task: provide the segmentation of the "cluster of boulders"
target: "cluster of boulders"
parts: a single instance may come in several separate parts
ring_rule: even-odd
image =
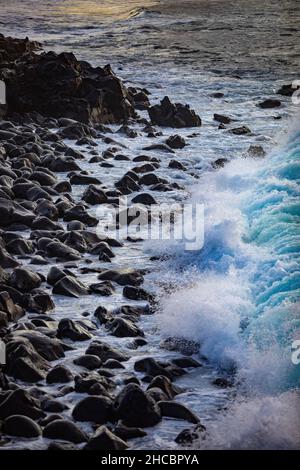
[[[185,420],[198,426],[199,418],[190,410],[174,399],[181,390],[172,382],[189,368],[201,365],[184,355],[186,362],[161,362],[149,357],[135,361],[132,372],[126,372],[124,365],[132,355],[132,351],[146,345],[147,340],[139,322],[142,315],[149,315],[156,307],[155,295],[142,287],[145,273],[136,269],[110,269],[109,264],[123,243],[115,238],[98,237],[95,231],[98,220],[90,211],[91,206],[102,204],[118,205],[118,197],[132,193],[132,207],[142,205],[146,211],[157,202],[149,191],[182,190],[181,186],[157,175],[161,160],[151,155],[156,150],[171,152],[187,145],[180,135],[172,135],[164,143],[145,147],[145,154],[133,158],[133,167],[107,187],[92,172],[81,169],[81,162],[86,160],[101,167],[113,167],[113,160],[132,160],[124,153],[127,149],[111,136],[113,132],[102,123],[125,121],[118,132],[132,139],[137,135],[128,119],[136,116],[135,109],[150,109],[147,92],[136,89],[126,89],[109,68],[93,68],[85,62],[78,62],[72,54],[34,53],[39,44],[0,37],[0,50],[5,50],[0,68],[0,75],[7,85],[7,99],[6,120],[0,120],[0,338],[6,345],[6,363],[0,368],[0,443],[9,445],[10,439],[46,437],[50,449],[83,448],[87,450],[124,449],[128,447],[128,440],[146,435],[144,428],[156,425],[165,416]],[[56,316],[56,296],[75,298],[95,295],[99,301],[94,312],[82,312],[82,319]],[[107,342],[95,339],[98,328],[105,329],[107,337],[128,338],[128,348],[116,349]],[[101,298],[114,295],[117,288],[122,288],[124,302],[112,311],[101,304]],[[141,131],[150,138],[159,134],[150,121],[140,119]],[[101,156],[95,148],[97,138],[108,144]],[[88,273],[95,273],[98,282],[85,282],[80,276]],[[65,364],[66,352],[73,354],[74,369]],[[89,433],[81,427],[84,422],[92,422],[94,430]],[[80,186],[82,199],[72,196],[72,188]],[[187,170],[173,159],[173,169]],[[86,343],[85,354],[78,346]],[[116,391],[121,379],[124,385]],[[75,401],[72,392],[80,394]],[[132,244],[138,240],[127,238]]]

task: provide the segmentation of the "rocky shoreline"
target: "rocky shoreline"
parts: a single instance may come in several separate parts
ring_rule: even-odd
[[[175,133],[162,142],[156,143],[155,138],[162,135],[160,127],[185,128],[201,127],[201,119],[188,105],[174,104],[166,97],[157,105],[151,106],[148,90],[125,86],[109,67],[94,67],[69,53],[57,54],[43,51],[38,43],[0,36],[0,79],[6,83],[7,105],[1,106],[0,125],[0,219],[1,235],[0,254],[0,337],[6,346],[6,363],[0,371],[0,447],[9,448],[20,438],[43,439],[41,448],[101,450],[129,448],[131,439],[145,437],[148,428],[154,426],[166,417],[183,420],[190,424],[176,438],[177,444],[188,445],[206,430],[199,417],[175,398],[183,391],[175,383],[176,379],[202,364],[192,357],[195,350],[187,347],[176,352],[170,361],[162,361],[146,354],[147,336],[141,326],[141,319],[154,313],[157,308],[156,293],[143,286],[146,270],[137,268],[110,267],[112,262],[118,262],[120,250],[138,242],[131,238],[124,242],[109,237],[100,239],[94,230],[98,223],[93,207],[108,204],[118,207],[118,197],[130,194],[132,204],[143,204],[146,208],[156,203],[153,192],[183,191],[181,184],[156,175],[162,161],[152,154],[158,149],[167,155],[168,167],[197,176],[177,159],[175,152],[187,145],[186,139]],[[94,167],[110,170],[113,178],[114,163],[132,161],[132,167],[121,175],[117,171],[111,187],[107,187],[93,172]],[[142,154],[132,158],[119,138],[134,139],[140,132],[149,142]],[[57,304],[64,298],[74,299],[75,315],[56,318]],[[80,299],[91,296],[96,299],[94,311],[81,310]],[[217,114],[215,119],[223,130],[231,122],[229,117]],[[246,126],[237,126],[230,131],[237,136],[251,133]],[[230,381],[220,378],[215,382],[215,387],[231,387]],[[279,107],[280,100],[266,100],[261,107]],[[110,343],[111,337],[126,339],[120,348]],[[115,309],[108,308],[104,300],[118,298]],[[252,147],[254,157],[263,157],[263,148]],[[213,169],[224,166],[226,159],[214,161]],[[99,155],[96,140],[105,144],[105,150]],[[150,118],[140,117],[139,111],[148,112]],[[144,347],[141,358],[134,356],[139,349]],[[121,126],[113,132],[109,125]]]

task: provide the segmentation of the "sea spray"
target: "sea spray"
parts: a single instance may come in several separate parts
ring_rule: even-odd
[[[159,326],[164,336],[177,336],[199,341],[202,353],[219,368],[228,370],[236,366],[236,380],[239,385],[237,399],[223,417],[217,431],[212,427],[214,445],[227,448],[293,448],[299,446],[299,412],[293,409],[293,403],[299,409],[300,366],[292,363],[292,342],[300,338],[300,267],[299,262],[300,242],[299,223],[300,211],[299,198],[300,132],[294,129],[282,144],[264,159],[239,159],[230,163],[218,172],[207,174],[193,190],[192,200],[205,204],[205,239],[203,249],[194,254],[183,252],[181,243],[162,248],[173,254],[172,261],[167,263],[167,272],[184,272],[184,285],[179,281],[175,292],[162,300],[162,312],[158,317]],[[190,269],[192,273],[191,286],[186,281]],[[290,419],[290,424],[286,425],[285,421]]]

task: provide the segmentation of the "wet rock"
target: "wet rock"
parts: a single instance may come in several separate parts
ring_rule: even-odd
[[[95,226],[99,223],[97,218],[90,215],[88,213],[84,208],[82,205],[77,205],[65,211],[63,215],[63,220],[67,222],[77,220],[88,226]]]
[[[81,325],[79,323],[67,318],[63,318],[65,319],[60,320],[58,327],[57,333],[57,337],[60,338],[67,338],[72,340],[73,341],[85,341],[91,338],[92,337],[88,330]]]
[[[213,382],[213,383],[216,387],[225,388],[229,388],[233,386],[233,381],[231,378],[223,377],[217,377]]]
[[[47,384],[66,383],[72,381],[73,377],[73,375],[70,370],[66,367],[62,365],[58,365],[51,369],[48,373],[46,378]]]
[[[26,416],[20,415],[13,415],[4,420],[2,428],[2,432],[8,435],[18,437],[33,438],[38,438],[41,434],[41,428],[36,424],[34,420]]]
[[[56,307],[50,295],[46,292],[42,290],[38,289],[34,289],[34,291],[31,291],[26,308],[31,312],[42,313],[52,310]]]
[[[14,334],[14,339],[23,338],[28,340],[36,351],[41,356],[48,361],[52,361],[56,360],[65,356],[63,347],[61,343],[58,339],[49,337],[45,335],[38,331],[21,330],[17,330]]]
[[[53,221],[48,218],[43,216],[38,216],[40,217],[36,217],[32,224],[32,230],[37,230],[56,231],[63,230],[63,226],[60,224]]]
[[[146,357],[135,362],[134,366],[135,370],[141,372],[145,372],[147,376],[154,377],[160,375],[166,376],[171,379],[181,376],[186,372],[181,368],[168,362],[163,362],[157,361],[150,357]]]
[[[91,176],[83,174],[75,174],[70,177],[70,181],[71,185],[88,185],[97,184],[95,185],[101,184],[100,180],[98,178]]]
[[[175,169],[185,171],[187,168],[180,162],[176,160],[170,160],[168,167],[172,169]]]
[[[131,177],[127,175],[124,175],[120,180],[115,183],[116,188],[118,188],[121,193],[124,194],[129,194],[134,191],[138,191],[139,190],[139,186],[135,180]]]
[[[172,363],[179,367],[184,368],[197,368],[202,366],[203,365],[196,360],[190,357],[182,357],[178,358],[172,359]]]
[[[143,150],[150,151],[156,150],[165,152],[170,153],[175,153],[173,149],[166,144],[161,143],[159,144],[154,144],[144,147],[143,146]]]
[[[107,359],[114,359],[122,362],[128,360],[127,356],[116,349],[103,342],[98,341],[94,340],[90,345],[86,351],[86,354],[90,354],[95,355],[101,359],[104,363]]]
[[[35,216],[31,211],[27,210],[19,204],[15,202],[6,199],[0,198],[0,227],[7,227],[13,224],[21,224],[25,226],[30,227],[35,217]]]
[[[181,149],[185,147],[186,145],[185,139],[181,136],[177,134],[171,136],[166,140],[166,144],[172,149]]]
[[[52,399],[48,399],[48,398],[42,401],[42,407],[43,411],[54,413],[59,413],[64,411],[68,409],[68,406],[63,403],[60,401]]]
[[[107,359],[103,364],[103,368],[110,369],[125,369],[125,367],[118,361],[114,359]]]
[[[241,126],[236,128],[230,129],[230,133],[234,134],[235,135],[247,135],[251,134],[251,130],[246,126]]]
[[[14,321],[14,322],[21,318],[25,313],[24,309],[19,305],[15,303],[8,292],[4,290],[4,287],[0,287],[1,292],[0,293],[0,309],[6,313],[8,318],[8,321]]]
[[[64,117],[81,121],[85,123],[92,121],[100,123],[110,123],[119,122],[135,116],[129,93],[123,84],[112,71],[109,65],[103,68],[98,67],[94,68],[86,62],[79,62],[72,53],[62,53],[48,52],[38,55],[33,53],[23,58],[17,68],[13,62],[8,65],[11,72],[6,75],[7,99],[8,111],[21,113],[30,112],[37,112],[43,116]],[[31,83],[37,84],[33,93]]]
[[[280,87],[280,89],[278,89],[277,94],[279,94],[283,96],[286,96],[291,97],[296,91],[300,89],[300,85],[296,85],[292,83],[293,84],[285,84]]]
[[[54,294],[77,298],[83,295],[87,295],[89,292],[88,290],[82,283],[71,276],[65,276],[59,280],[54,284],[52,292]]]
[[[114,288],[110,281],[104,281],[104,282],[92,284],[89,286],[91,291],[96,294],[98,295],[105,296],[105,297],[113,295],[114,291]]]
[[[158,176],[153,173],[150,173],[143,175],[140,180],[140,184],[144,185],[149,186],[160,183],[161,179]]]
[[[198,353],[200,348],[200,344],[198,342],[181,337],[168,337],[161,341],[160,346],[160,347],[169,351],[177,351],[187,356],[189,356]]]
[[[140,193],[132,199],[132,203],[136,203],[140,204],[149,205],[157,204],[156,200],[154,198],[151,194],[147,193]]]
[[[142,437],[145,437],[147,434],[143,429],[135,427],[130,427],[126,426],[121,422],[123,421],[119,421],[115,427],[113,429],[114,434],[120,438],[125,440]]]
[[[155,302],[154,301],[154,296],[140,287],[128,286],[128,285],[124,287],[123,292],[123,296],[131,300],[144,300],[148,301],[151,303]]]
[[[201,435],[201,433],[205,432],[206,428],[201,424],[197,424],[196,426],[190,429],[185,429],[180,432],[175,439],[175,442],[179,444],[191,444],[195,441],[199,439]]]
[[[228,159],[224,158],[220,158],[216,160],[212,163],[212,167],[215,169],[223,168],[224,167],[227,162],[228,164]]]
[[[96,373],[87,373],[89,374],[84,373],[81,375],[75,377],[75,391],[79,393],[86,393],[90,395],[97,395],[110,397],[109,393],[115,388],[115,383],[107,377],[105,377],[98,372]]]
[[[155,377],[154,377],[152,381],[150,383],[147,389],[147,391],[149,391],[154,388],[158,388],[162,390],[164,394],[168,397],[169,400],[173,399],[176,395],[182,392],[182,389],[181,389],[177,386],[173,384],[172,383],[170,379],[164,375],[159,375]]]
[[[100,396],[88,396],[77,403],[74,408],[72,414],[73,418],[77,421],[87,421],[99,424],[103,424],[109,421],[114,421],[114,412],[112,402],[108,397]]]
[[[91,251],[90,249],[90,254],[102,256],[98,259],[102,259],[103,255],[106,255],[109,259],[115,257],[115,256],[109,245],[105,242],[103,241],[99,243],[98,243],[92,247]]]
[[[40,409],[40,402],[29,395],[29,393],[22,389],[18,389],[9,393],[7,397],[1,402],[0,407],[0,418],[5,419],[11,416],[20,415],[28,417],[34,420],[38,419],[45,416],[44,412]]]
[[[82,198],[84,201],[92,205],[102,204],[107,202],[108,199],[104,192],[100,189],[94,186],[95,185],[90,185],[84,192]]]
[[[74,444],[68,443],[54,442],[50,442],[50,443],[47,450],[49,451],[53,451],[57,452],[58,451],[73,451],[77,450],[76,446]]]
[[[80,260],[81,258],[80,253],[76,250],[66,245],[59,241],[54,241],[50,240],[50,242],[46,244],[45,249],[46,255],[49,257],[55,257],[60,260],[63,261],[71,261]]]
[[[161,420],[161,414],[160,409],[153,399],[146,394],[138,385],[132,383],[125,386],[118,396],[115,401],[115,410],[118,418],[122,420],[125,425],[132,427],[144,427],[153,426]]]
[[[276,108],[281,106],[281,102],[279,100],[275,99],[266,99],[258,104],[259,107],[263,109],[267,109]]]
[[[13,287],[22,292],[29,292],[34,289],[39,287],[42,281],[39,275],[32,271],[26,268],[21,267],[15,269],[11,274],[10,279],[10,283]]]
[[[199,423],[199,418],[190,410],[184,405],[183,404],[172,401],[162,401],[157,403],[161,411],[161,415],[178,419],[183,419],[195,424]]]
[[[214,120],[219,122],[223,124],[229,124],[233,121],[232,120],[230,117],[223,115],[215,113],[214,116]]]
[[[105,307],[101,306],[98,306],[93,315],[99,320],[100,324],[105,324],[113,320],[114,317],[113,317],[112,313],[108,311]]]
[[[139,286],[143,281],[143,277],[138,271],[130,270],[116,271],[118,270],[106,270],[104,271],[98,275],[98,279],[103,280],[109,280],[117,283],[120,285],[126,285]]]
[[[89,370],[93,370],[97,369],[101,367],[102,363],[98,356],[89,354],[87,354],[74,359],[74,364],[85,368]]]
[[[251,145],[248,150],[247,153],[252,157],[257,158],[261,158],[265,156],[266,154],[266,153],[262,146],[258,145]]]
[[[71,421],[63,419],[59,419],[53,421],[46,426],[43,431],[43,437],[50,439],[57,439],[74,443],[75,444],[79,444],[88,440],[87,435]]]
[[[138,328],[135,324],[128,320],[126,320],[122,318],[115,318],[112,322],[108,324],[108,329],[110,333],[114,336],[119,337],[131,337],[144,336],[144,334],[142,330]]]
[[[90,451],[113,450],[124,450],[128,448],[128,445],[119,437],[114,434],[105,426],[101,426],[94,435],[84,447],[83,450]]]
[[[201,126],[201,121],[200,117],[196,115],[194,111],[190,109],[188,105],[184,105],[179,103],[173,104],[168,97],[165,97],[160,104],[153,106],[148,109],[149,116],[153,124],[163,126],[178,128],[187,127],[196,127]]]

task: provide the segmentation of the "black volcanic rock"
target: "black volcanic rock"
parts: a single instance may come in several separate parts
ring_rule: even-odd
[[[201,126],[201,121],[200,117],[196,114],[194,110],[191,110],[189,106],[178,103],[173,104],[168,97],[164,97],[160,104],[155,105],[149,108],[148,111],[152,124],[157,125],[176,128],[193,127],[197,127]]]
[[[39,56],[32,51],[38,47],[38,43],[32,43],[28,40],[22,41],[0,36],[0,57],[7,65],[0,70],[0,79],[6,83],[8,115],[15,112],[21,114],[32,112],[36,112],[44,116],[59,118],[64,117],[83,122],[112,123],[125,121],[129,118],[135,116],[132,97],[120,79],[114,74],[109,65],[103,67],[92,67],[88,62],[78,61],[72,53],[42,52]]]

